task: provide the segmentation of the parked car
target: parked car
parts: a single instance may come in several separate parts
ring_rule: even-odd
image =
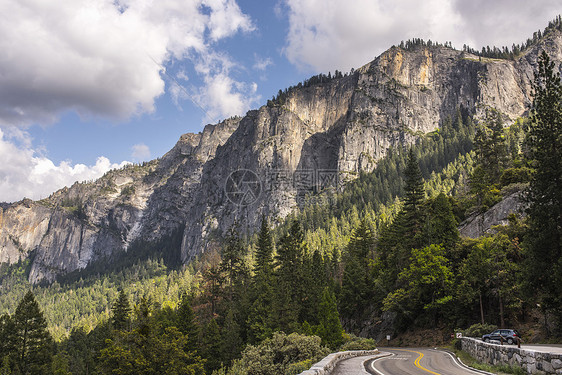
[[[509,344],[516,344],[521,337],[518,331],[513,329],[498,329],[491,333],[483,335],[482,338],[483,341],[488,342],[492,340],[496,340],[500,341],[503,336],[503,341]]]

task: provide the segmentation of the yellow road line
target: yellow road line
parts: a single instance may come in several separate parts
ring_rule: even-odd
[[[421,366],[420,363],[421,358],[423,358],[424,354],[420,352],[411,350],[400,349],[396,349],[394,350],[405,351],[419,354],[419,357],[414,361],[414,365],[420,369],[435,375],[441,375],[441,374],[434,372]]]

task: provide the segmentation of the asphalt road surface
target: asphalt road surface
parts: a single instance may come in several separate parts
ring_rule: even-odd
[[[460,365],[451,354],[446,352],[432,349],[418,349],[380,348],[381,354],[386,356],[374,359],[371,357],[359,357],[346,360],[339,363],[335,370],[334,374],[339,375],[363,375],[367,374],[382,375],[472,375],[478,374],[482,375],[483,372],[474,371]]]

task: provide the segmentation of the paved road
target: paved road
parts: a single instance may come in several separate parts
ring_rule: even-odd
[[[358,357],[340,362],[336,368],[334,374],[339,375],[364,375],[368,374],[381,375],[471,375],[479,374],[482,375],[482,372],[473,371],[464,367],[457,363],[451,355],[445,352],[431,349],[402,349],[380,348],[381,354],[386,354],[386,356],[373,359],[373,357]]]
[[[332,374],[333,375],[369,375],[370,373],[365,370],[364,363],[373,359],[374,356],[359,356],[361,357],[356,357],[341,361],[337,365]]]

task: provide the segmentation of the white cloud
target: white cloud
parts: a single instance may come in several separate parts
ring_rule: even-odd
[[[224,118],[236,115],[240,115],[249,109],[250,104],[259,100],[259,96],[256,94],[257,88],[257,83],[247,84],[238,82],[229,77],[227,74],[219,73],[220,74],[208,75],[205,80],[205,86],[198,91],[194,96],[193,100],[200,104],[202,107],[207,108],[207,119],[211,122],[216,122],[220,117]]]
[[[346,71],[352,68],[356,68],[370,61],[392,45],[411,38],[429,39],[440,42],[450,41],[458,48],[467,43],[474,48],[479,48],[483,45],[509,45],[523,41],[539,28],[544,28],[550,20],[562,12],[562,6],[559,0],[547,0],[532,2],[525,0],[477,0],[473,1],[455,0],[357,0],[346,2],[335,0],[285,0],[289,19],[289,26],[284,53],[291,62],[302,68],[325,72],[336,69]]]
[[[0,66],[0,125],[28,125],[34,123],[45,124],[55,122],[62,111],[73,110],[86,117],[105,116],[123,120],[131,115],[154,111],[154,99],[162,94],[165,86],[160,73],[162,66],[172,59],[197,59],[212,53],[212,43],[241,31],[248,32],[254,29],[252,22],[240,9],[234,0],[172,0],[162,1],[140,0],[61,0],[56,2],[5,0],[0,2],[0,49],[2,53]]]
[[[4,132],[0,128],[0,155],[2,155],[2,163],[0,163],[0,201],[10,202],[19,200],[25,197],[33,199],[40,199],[65,186],[70,186],[76,181],[89,180],[99,178],[108,170],[121,167],[129,162],[123,162],[119,164],[111,163],[109,159],[102,156],[97,159],[95,165],[89,166],[82,164],[73,165],[69,162],[64,161],[57,165],[47,158],[38,154],[31,147],[31,141],[25,132],[15,131],[16,135],[9,131]]]
[[[260,71],[264,71],[271,65],[273,65],[273,62],[271,58],[267,57],[268,58],[263,58],[259,56],[256,54],[254,54],[255,64],[254,62],[253,68],[256,70]]]
[[[142,143],[138,144],[136,144],[132,146],[131,151],[132,149],[131,157],[136,161],[144,161],[149,159],[151,155],[150,148],[146,145]]]
[[[209,22],[210,35],[213,40],[216,41],[229,36],[237,32],[239,29],[246,32],[253,31],[255,28],[247,16],[242,13],[234,0],[206,0],[202,2],[212,10],[211,11]]]
[[[469,1],[453,0],[454,9],[460,14],[464,21],[462,30],[464,34],[457,32],[453,41],[462,47],[463,43],[468,43],[474,48],[480,48],[487,45],[506,46],[511,47],[513,43],[518,44],[523,42],[539,29],[543,30],[549,22],[562,12],[562,3],[558,0],[542,0],[538,1],[516,0],[475,0]]]

